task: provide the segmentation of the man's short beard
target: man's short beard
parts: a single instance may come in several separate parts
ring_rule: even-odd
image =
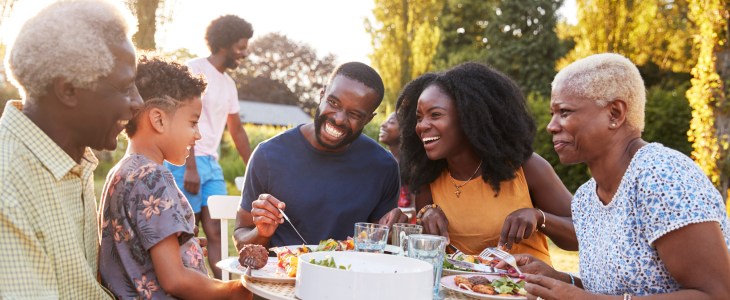
[[[353,135],[351,128],[342,128],[333,124],[336,124],[334,120],[325,116],[320,116],[320,109],[317,107],[314,119],[315,135],[317,143],[324,148],[330,150],[337,150],[341,148],[346,145],[350,144],[356,140],[362,133],[363,129],[361,129]],[[333,145],[326,144],[321,138],[321,132],[324,122],[329,120],[331,124],[341,130],[345,131],[345,138],[337,144]]]
[[[235,59],[231,58],[227,53],[225,56],[224,66],[226,69],[230,69],[233,70],[237,69],[239,65],[237,64]]]

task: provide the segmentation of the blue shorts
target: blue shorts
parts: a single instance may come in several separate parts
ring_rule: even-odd
[[[194,213],[200,213],[202,206],[207,206],[207,198],[214,195],[228,195],[226,182],[225,182],[220,164],[211,156],[195,156],[198,173],[200,178],[200,186],[198,194],[193,195],[184,188],[184,179],[185,166],[176,166],[165,161],[164,164],[173,174],[176,183],[187,199],[193,209]]]

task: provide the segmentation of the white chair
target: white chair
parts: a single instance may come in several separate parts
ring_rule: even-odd
[[[221,222],[221,260],[228,259],[228,245],[230,238],[228,231],[228,220],[236,220],[237,210],[239,206],[240,196],[218,196],[210,196],[208,199],[208,208],[210,213],[211,219],[219,219]],[[222,271],[222,277],[223,281],[229,281],[229,275],[227,271]]]
[[[235,184],[238,190],[241,191],[242,191],[244,183],[244,181],[245,177],[241,176],[235,178]]]

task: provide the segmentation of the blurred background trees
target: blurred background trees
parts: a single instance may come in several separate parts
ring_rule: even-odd
[[[466,61],[480,61],[488,64],[513,78],[524,91],[531,111],[538,123],[538,133],[534,143],[535,151],[550,162],[567,187],[573,192],[591,177],[585,165],[562,165],[552,146],[552,137],[545,129],[549,121],[550,84],[557,71],[576,60],[598,53],[615,52],[626,56],[638,66],[647,86],[646,127],[643,138],[651,142],[659,142],[698,160],[697,152],[688,138],[693,111],[687,98],[687,90],[692,86],[690,70],[697,65],[700,49],[698,42],[700,25],[689,13],[696,1],[696,11],[727,17],[722,9],[709,6],[710,0],[655,0],[639,1],[577,0],[578,22],[572,25],[560,20],[556,12],[563,5],[563,0],[438,0],[429,2],[429,16],[435,15],[434,22],[428,22],[429,31],[438,34],[439,38],[429,68],[411,69],[410,75],[412,79],[426,72],[443,70]],[[406,58],[389,56],[405,53],[399,43],[383,43],[383,39],[397,40],[398,36],[414,37],[399,31],[398,23],[402,18],[402,0],[376,0],[375,20],[366,22],[366,30],[373,32],[372,28],[380,28],[373,37],[373,65],[385,78],[392,78],[393,68]],[[716,127],[706,117],[701,123],[709,130]],[[399,81],[390,79],[393,87],[403,85]],[[701,145],[720,145],[709,139]],[[713,28],[723,28],[716,17]],[[711,105],[706,105],[710,111],[718,111]],[[389,61],[382,59],[387,54]],[[705,100],[712,97],[700,96]]]
[[[335,66],[336,56],[332,54],[327,54],[319,58],[316,50],[307,43],[295,41],[280,33],[267,33],[256,38],[250,42],[249,47],[250,56],[245,60],[244,65],[229,74],[237,83],[239,99],[254,101],[284,104],[299,106],[306,112],[313,115],[319,102],[319,92],[327,81]]]
[[[439,0],[375,0],[375,8],[372,12],[375,20],[365,19],[364,24],[365,30],[370,34],[373,52],[370,56],[372,66],[378,70],[384,82],[385,88],[385,95],[380,112],[386,115],[395,110],[395,102],[402,87],[413,79],[421,74],[432,70],[432,58],[435,54],[441,31],[437,24],[442,4]]]

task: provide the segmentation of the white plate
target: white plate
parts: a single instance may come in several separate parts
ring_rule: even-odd
[[[442,277],[454,275],[475,275],[480,273],[469,271],[454,270],[443,268],[442,271]]]
[[[443,277],[441,279],[441,286],[453,291],[467,295],[474,298],[481,299],[528,299],[524,296],[504,296],[490,295],[473,292],[457,287],[454,281],[455,275],[451,276]],[[468,278],[475,276],[482,276],[487,277],[490,281],[501,277],[497,275],[476,274],[474,275],[468,275],[462,276]]]
[[[280,282],[295,283],[295,277],[288,277],[283,268],[278,267],[276,257],[269,257],[266,265],[264,268],[257,270],[252,269],[251,272],[252,277],[257,280],[275,282]],[[246,268],[241,266],[238,260],[238,257],[230,257],[217,263],[216,266],[225,271],[243,276],[245,274]]]

